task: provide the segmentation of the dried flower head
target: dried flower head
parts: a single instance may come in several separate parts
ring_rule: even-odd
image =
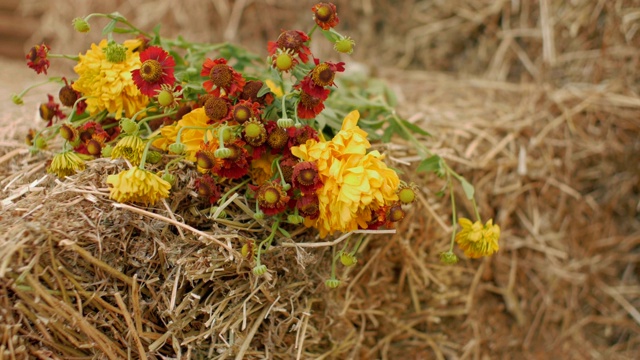
[[[280,183],[276,181],[265,183],[259,187],[256,197],[257,199],[259,208],[267,215],[275,215],[284,211],[289,200],[289,197],[282,187]]]
[[[29,51],[26,56],[27,64],[31,69],[35,70],[37,74],[43,73],[47,75],[47,70],[50,66],[50,62],[48,59],[48,54],[50,47],[44,43],[42,44],[33,46]]]

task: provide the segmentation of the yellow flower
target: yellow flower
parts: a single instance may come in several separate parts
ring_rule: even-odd
[[[85,168],[84,160],[76,153],[72,151],[66,151],[55,155],[47,169],[47,173],[52,173],[61,178],[75,174],[79,171],[83,171]]]
[[[133,40],[125,41],[124,45],[127,49],[125,62],[117,63],[108,62],[104,50],[107,46],[107,40],[103,40],[97,45],[93,43],[85,55],[79,54],[80,59],[74,70],[80,77],[72,84],[73,88],[86,96],[87,110],[90,114],[94,115],[105,109],[117,119],[121,119],[123,110],[126,116],[130,117],[140,110],[145,108],[148,103],[149,99],[139,91],[132,79],[131,70],[140,68],[141,64],[139,53],[132,51],[140,46],[140,40]]]
[[[196,109],[185,115],[175,125],[162,127],[161,132],[162,137],[153,142],[154,146],[166,151],[170,145],[176,142],[176,138],[181,128],[186,127],[207,127],[209,119],[207,116],[203,107]],[[180,142],[186,146],[186,159],[189,161],[196,161],[195,155],[199,150],[204,141],[205,133],[205,129],[184,129],[181,133]],[[211,130],[207,130],[207,140],[215,139]]]
[[[112,150],[111,155],[111,159],[123,158],[127,159],[135,166],[140,164],[145,147],[145,143],[139,136],[135,135],[127,135],[122,138],[117,143]]]
[[[355,110],[345,118],[340,132],[330,142],[318,142],[310,139],[305,144],[291,149],[293,155],[305,161],[315,162],[323,185],[316,193],[319,204],[319,214],[318,219],[304,222],[316,227],[322,238],[337,231],[344,232],[366,227],[371,218],[371,212],[398,200],[396,191],[399,185],[399,179],[395,171],[389,169],[383,161],[384,156],[377,151],[367,152],[370,146],[366,133],[356,125],[360,114]]]
[[[123,171],[115,175],[108,175],[107,180],[110,190],[110,198],[122,203],[125,202],[134,202],[153,205],[160,199],[168,197],[171,186],[168,182],[151,172],[135,167],[134,167],[128,170]]]
[[[283,91],[281,87],[275,84],[275,82],[269,79],[267,79],[266,81],[265,79],[265,84],[269,87],[270,91],[278,98],[280,98],[284,95]]]
[[[479,220],[473,223],[468,219],[464,218],[460,218],[458,222],[462,229],[456,236],[455,240],[468,258],[477,258],[491,255],[500,249],[498,242],[500,235],[500,228],[498,225],[494,225],[492,219],[488,220],[484,226]]]
[[[252,160],[250,166],[249,174],[252,180],[252,184],[261,185],[267,181],[271,178],[273,174],[273,170],[272,166],[273,160],[278,156],[266,151],[260,158]]]

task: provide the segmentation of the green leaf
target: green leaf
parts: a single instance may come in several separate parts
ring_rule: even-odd
[[[290,239],[292,238],[291,234],[287,231],[281,227],[278,227],[278,230],[286,237]]]
[[[403,125],[407,127],[408,129],[414,133],[417,133],[426,136],[430,136],[432,135],[418,126],[403,119],[400,119],[401,122],[402,120]]]
[[[394,134],[398,133],[397,124],[394,123],[390,123],[388,127],[384,130],[381,140],[384,143],[388,143],[392,140],[391,139]]]
[[[269,86],[265,83],[264,82],[262,86],[260,89],[257,94],[257,97],[260,97],[270,92],[270,90]]]
[[[114,31],[116,24],[119,22],[116,20],[112,20],[103,28],[102,33],[104,35],[106,35]]]
[[[422,161],[421,161],[416,170],[418,172],[436,172],[440,170],[441,166],[441,159],[438,155],[434,155]]]
[[[342,38],[342,36],[331,29],[329,30],[321,30],[323,35],[331,42],[334,43]]]
[[[466,196],[468,200],[473,200],[475,191],[474,186],[468,182],[465,178],[461,177],[459,179]]]

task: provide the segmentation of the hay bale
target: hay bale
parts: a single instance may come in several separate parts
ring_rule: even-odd
[[[254,279],[246,262],[224,246],[236,249],[248,239],[260,239],[263,229],[239,229],[212,219],[196,224],[203,234],[177,224],[191,217],[185,212],[172,219],[162,204],[152,210],[113,206],[101,185],[106,173],[123,164],[99,160],[75,178],[57,182],[43,173],[45,157],[27,158],[19,121],[12,117],[0,146],[1,233],[0,238],[1,350],[8,355],[40,358],[81,356],[158,358],[165,356],[196,358],[461,358],[542,357],[631,359],[637,357],[640,328],[639,254],[640,244],[640,100],[636,67],[639,59],[636,10],[626,1],[606,2],[544,0],[500,2],[349,2],[341,11],[345,27],[362,36],[357,49],[369,61],[436,70],[477,77],[447,75],[440,72],[379,70],[400,93],[400,113],[434,134],[423,141],[474,183],[483,215],[495,218],[503,230],[500,253],[483,261],[463,261],[449,268],[438,264],[437,254],[448,246],[451,229],[447,204],[435,195],[442,185],[437,178],[413,173],[414,150],[396,138],[388,153],[422,191],[420,200],[393,236],[368,238],[359,255],[361,263],[339,275],[348,285],[330,293],[323,288],[331,253],[324,248],[295,248],[283,240],[265,259],[275,272],[267,279]],[[218,32],[196,34],[206,41],[219,40],[225,32],[239,40],[273,38],[280,26],[295,27],[300,13],[291,2],[237,2],[236,8],[224,2],[197,4],[198,15],[184,13],[190,6],[150,13],[147,3],[134,8],[123,2],[121,12],[139,15],[145,27],[164,19],[167,30],[186,33],[188,23],[211,21]],[[214,17],[234,12],[243,20],[260,14],[274,21],[235,27],[232,21],[213,21]],[[52,20],[69,22],[76,12],[57,13],[52,8]],[[408,9],[420,10],[407,19]]]

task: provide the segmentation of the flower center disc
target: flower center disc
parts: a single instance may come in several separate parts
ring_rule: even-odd
[[[271,204],[275,204],[280,200],[280,196],[279,192],[275,189],[274,188],[270,188],[266,190],[264,194],[264,199],[266,203]]]
[[[328,86],[332,84],[335,77],[335,72],[331,70],[327,64],[320,64],[313,70],[312,79],[316,85],[323,86]]]
[[[140,74],[143,80],[150,83],[154,83],[160,80],[162,76],[163,70],[161,64],[156,60],[151,59],[145,61],[142,65],[140,70]]]
[[[210,74],[210,78],[214,84],[219,88],[227,89],[231,85],[232,79],[232,74],[230,69],[228,65],[224,64],[217,64],[212,67]]]

